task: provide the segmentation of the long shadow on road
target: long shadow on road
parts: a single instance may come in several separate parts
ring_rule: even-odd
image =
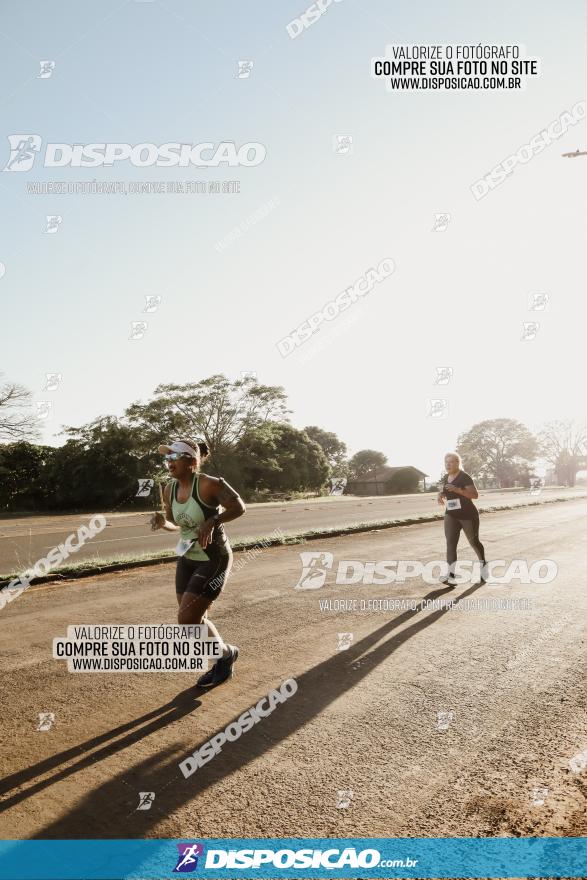
[[[41,829],[34,837],[39,839],[147,837],[150,828],[160,822],[162,813],[166,818],[210,786],[244,767],[293,734],[319,715],[332,703],[363,681],[372,669],[383,662],[408,640],[439,620],[449,609],[440,609],[424,616],[422,611],[409,611],[386,623],[343,652],[339,652],[296,678],[298,690],[292,697],[234,742],[227,742],[220,753],[186,780],[177,765],[187,755],[187,751],[168,748],[118,774],[87,794],[63,816]],[[156,716],[155,720],[105,748],[103,752],[109,755],[187,715],[202,704],[193,698],[202,692],[195,688],[182,693],[172,702],[131,724]],[[157,809],[136,812],[138,787],[143,791],[155,792]],[[24,773],[33,778],[48,762],[42,762]],[[457,597],[462,600],[477,591],[481,585],[474,585]],[[84,767],[95,763],[97,757],[95,752],[79,763]],[[82,768],[76,765],[61,772],[52,782]],[[438,598],[448,590],[434,590],[423,599]],[[417,620],[391,637],[385,637],[417,616]],[[67,752],[53,758],[54,766],[67,757]],[[262,698],[271,687],[282,682],[270,682],[258,699]],[[12,785],[18,785],[21,773],[11,777]],[[193,742],[193,752],[203,743]],[[127,782],[132,777],[133,787]]]
[[[128,747],[188,714],[202,704],[197,698],[205,690],[194,687],[177,695],[173,700],[144,715],[93,738],[79,745],[52,756],[32,766],[0,780],[0,796],[20,787],[30,781],[60,767],[64,764],[77,758],[76,762],[58,771],[51,777],[36,781],[32,786],[0,801],[0,813],[44,789]]]

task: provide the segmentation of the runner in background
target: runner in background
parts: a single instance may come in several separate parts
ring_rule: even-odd
[[[232,563],[232,552],[223,524],[244,515],[246,508],[239,495],[225,480],[200,473],[200,464],[210,456],[207,444],[184,439],[160,446],[158,451],[164,456],[171,478],[163,493],[164,512],[155,513],[151,519],[151,529],[180,530],[180,537],[175,550],[178,556],[175,581],[178,606],[178,623],[183,624],[206,624],[210,635],[218,640],[222,649],[222,657],[196,683],[201,687],[213,687],[232,677],[234,664],[240,652],[236,646],[226,644],[207,614],[210,607],[220,594],[228,576]]]
[[[456,453],[448,453],[445,457],[444,462],[447,473],[442,479],[441,488],[437,496],[438,503],[445,506],[444,527],[447,546],[447,560],[449,567],[448,576],[441,581],[450,586],[455,586],[454,575],[457,558],[457,548],[461,531],[464,531],[468,541],[481,563],[481,584],[485,584],[486,566],[484,547],[479,538],[479,513],[472,500],[479,497],[472,477],[461,469],[461,457]]]

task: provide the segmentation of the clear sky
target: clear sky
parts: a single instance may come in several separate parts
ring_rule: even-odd
[[[296,426],[315,424],[339,434],[353,452],[366,447],[382,450],[393,465],[412,464],[435,476],[458,435],[479,420],[512,416],[536,430],[549,419],[584,416],[585,282],[585,196],[587,156],[563,160],[560,153],[587,148],[587,122],[581,121],[478,202],[470,185],[579,101],[587,99],[585,40],[587,13],[581,2],[418,2],[407,4],[352,0],[332,3],[321,18],[292,40],[285,27],[309,6],[306,0],[217,4],[180,0],[48,4],[26,1],[4,4],[0,22],[1,110],[0,164],[8,162],[10,134],[39,134],[44,144],[258,142],[266,146],[266,159],[254,168],[134,168],[128,161],[111,168],[46,168],[0,173],[3,231],[0,239],[2,372],[54,405],[43,439],[60,444],[59,426],[83,424],[100,415],[120,414],[131,401],[148,398],[157,383],[195,381],[220,371],[233,378],[255,370],[260,382],[285,386]],[[541,75],[529,80],[524,91],[389,92],[371,76],[371,60],[392,43],[445,44],[521,43],[541,64]],[[240,194],[28,194],[31,181],[113,181],[240,180]],[[281,357],[276,343],[385,257],[395,260],[396,272],[290,356]],[[214,245],[273,199],[270,212],[220,251]],[[528,296],[548,292],[548,310],[529,313]],[[430,418],[427,400],[448,399],[446,418]],[[352,136],[352,153],[339,156],[332,147],[337,136]],[[62,373],[59,389],[42,391],[46,372]],[[129,339],[132,320],[149,323],[143,339]],[[523,322],[539,321],[536,339],[522,341]],[[449,385],[434,385],[438,366],[453,368]],[[144,315],[145,296],[162,296],[158,311]],[[47,215],[62,216],[57,234],[45,234]],[[433,231],[436,213],[451,214],[447,229]],[[38,78],[42,59],[56,62],[50,77]],[[237,77],[238,61],[253,61],[250,77]]]

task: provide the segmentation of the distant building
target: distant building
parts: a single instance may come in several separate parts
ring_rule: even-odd
[[[393,467],[381,466],[354,480],[349,480],[344,493],[363,496],[376,495],[407,494],[426,490],[426,482],[427,474],[412,466]]]

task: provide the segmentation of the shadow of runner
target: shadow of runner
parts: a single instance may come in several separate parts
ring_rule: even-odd
[[[85,755],[75,763],[62,769],[47,779],[40,780],[25,790],[17,793],[0,801],[0,813],[49,786],[129,746],[190,713],[202,704],[196,697],[206,691],[195,686],[180,693],[170,702],[140,717],[65,751],[61,752],[23,770],[12,774],[0,781],[0,796],[82,755]],[[132,730],[150,719],[154,719],[137,730]],[[114,739],[127,731],[132,731],[120,739]],[[108,744],[97,751],[92,750],[104,743]]]
[[[448,613],[448,609],[441,609],[421,618],[377,647],[372,648],[391,632],[422,612],[418,610],[406,612],[363,638],[346,651],[338,653],[296,678],[298,689],[293,696],[234,742],[227,742],[220,753],[186,780],[180,771],[177,759],[152,769],[152,759],[139,763],[88,794],[64,816],[39,831],[33,839],[51,839],[104,837],[109,838],[132,837],[133,830],[138,838],[147,836],[148,829],[159,822],[162,809],[168,816],[214,783],[242,768],[297,731],[327,708],[333,702],[364,679],[370,670],[385,660],[407,641]],[[140,781],[142,789],[155,792],[158,811],[134,813],[136,823],[132,828],[129,819],[129,799],[124,797],[123,783],[131,775]],[[481,585],[476,584],[455,598],[462,599],[472,595]],[[450,589],[432,591],[420,601],[437,598]],[[356,659],[370,648],[374,649],[357,665]],[[273,685],[268,683],[267,688],[259,696],[260,700]],[[193,752],[204,743],[194,743]],[[236,720],[232,717],[225,726]],[[198,833],[195,827],[190,833]]]

